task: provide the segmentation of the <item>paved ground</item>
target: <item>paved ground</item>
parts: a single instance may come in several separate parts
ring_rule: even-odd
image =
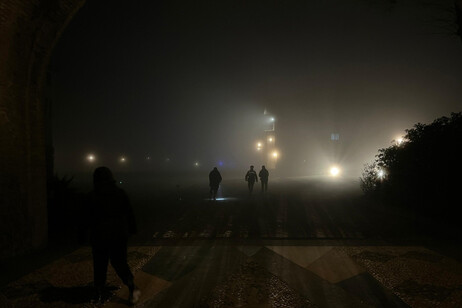
[[[328,181],[304,178],[273,181],[269,193],[250,196],[239,182],[224,182],[219,201],[208,201],[206,188],[198,185],[175,189],[162,195],[136,192],[136,188],[127,186],[136,210],[141,231],[132,241],[129,251],[129,261],[143,294],[138,307],[437,307],[462,307],[462,267],[457,229],[370,202],[362,198],[354,181]],[[92,302],[92,268],[90,248],[84,245],[71,252],[55,258],[42,266],[9,283],[0,292],[0,307],[93,307],[101,305]],[[108,284],[111,295],[103,307],[126,307],[127,292],[111,269]]]

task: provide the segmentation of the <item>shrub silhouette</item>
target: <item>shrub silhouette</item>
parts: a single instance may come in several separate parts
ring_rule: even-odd
[[[440,117],[428,125],[418,123],[411,129],[406,130],[406,134],[402,143],[395,142],[392,146],[379,150],[375,160],[371,163],[365,165],[360,182],[361,187],[365,194],[377,198],[384,199],[398,205],[429,212],[433,215],[452,215],[458,212],[460,205],[460,197],[459,192],[462,188],[462,169],[461,165],[462,153],[462,113],[451,113],[451,117]],[[384,173],[383,177],[378,176],[380,171]]]

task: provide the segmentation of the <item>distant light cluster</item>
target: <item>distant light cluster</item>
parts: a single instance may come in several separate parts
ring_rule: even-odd
[[[96,155],[92,153],[91,154],[87,154],[85,157],[85,159],[88,163],[92,163],[96,161]],[[123,156],[119,156],[117,160],[120,164],[125,164],[128,162],[128,158],[124,155]],[[200,162],[199,161],[195,161],[191,164],[196,168],[201,166]],[[145,155],[144,160],[148,162],[152,161],[152,157],[150,156],[146,156]],[[171,159],[167,157],[163,161],[166,163],[170,163]],[[218,163],[219,166],[223,166],[224,164],[225,163],[221,160],[219,160]]]

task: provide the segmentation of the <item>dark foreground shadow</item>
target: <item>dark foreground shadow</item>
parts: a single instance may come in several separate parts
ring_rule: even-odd
[[[90,302],[96,299],[97,295],[93,286],[87,286],[65,287],[57,287],[51,286],[43,289],[39,292],[40,300],[45,303],[50,303],[60,301],[70,304],[82,304]],[[118,288],[114,286],[110,286],[106,288],[103,294],[103,301],[111,297],[118,289]]]

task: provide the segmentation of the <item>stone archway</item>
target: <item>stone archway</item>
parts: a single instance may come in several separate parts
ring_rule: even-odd
[[[53,47],[69,22],[86,1],[84,0],[0,0],[0,258],[17,255],[44,246],[47,240],[47,219],[44,104],[43,97],[47,68]]]

